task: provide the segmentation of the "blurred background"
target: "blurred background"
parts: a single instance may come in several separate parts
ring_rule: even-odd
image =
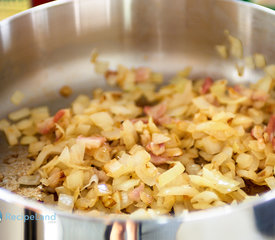
[[[15,14],[19,12],[23,11],[31,7],[39,5],[54,0],[0,0],[0,20]],[[275,0],[244,0],[242,1],[251,2],[265,6],[275,9]]]
[[[33,7],[47,2],[54,1],[52,0],[0,0],[0,20],[15,14],[19,12],[23,11],[31,7]]]

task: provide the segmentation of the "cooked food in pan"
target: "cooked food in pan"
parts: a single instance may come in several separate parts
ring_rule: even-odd
[[[275,114],[274,86],[275,82],[275,64],[265,67],[266,75],[256,83],[249,86],[239,85],[229,85],[226,79],[215,80],[208,76],[195,82],[188,79],[189,68],[177,74],[168,84],[157,88],[157,84],[162,83],[162,75],[144,67],[130,69],[120,65],[116,71],[107,70],[107,64],[97,61],[95,55],[93,61],[98,72],[104,72],[108,83],[119,86],[120,90],[107,91],[95,89],[92,96],[80,95],[73,101],[70,107],[60,110],[51,116],[48,108],[44,106],[31,109],[24,108],[9,114],[9,121],[3,119],[0,123],[0,129],[4,131],[10,146],[19,144],[28,146],[28,160],[20,167],[26,169],[17,180],[18,186],[14,191],[23,194],[22,189],[33,185],[33,192],[29,196],[67,210],[83,210],[94,213],[124,213],[136,215],[180,214],[186,210],[193,211],[242,202],[275,187],[274,169],[275,165]],[[7,187],[6,172],[1,171],[1,186]],[[225,58],[223,46],[217,46],[218,50]],[[260,55],[251,60],[259,59]]]

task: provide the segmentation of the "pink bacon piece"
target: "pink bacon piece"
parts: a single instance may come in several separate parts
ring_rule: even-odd
[[[157,166],[160,165],[164,164],[171,160],[171,158],[161,156],[157,156],[153,154],[149,154],[151,155],[151,159],[150,160],[153,164]]]
[[[237,93],[241,94],[243,89],[242,90],[242,86],[237,84],[237,86],[236,84],[233,88]]]
[[[152,142],[151,142],[146,145],[146,149],[155,155],[158,155],[156,156],[160,155],[165,152],[165,145],[164,143],[160,144],[156,144]]]
[[[98,148],[102,146],[106,141],[106,138],[102,137],[98,136],[100,137],[87,137],[79,136],[77,139],[77,141],[80,141],[84,143],[87,149]]]
[[[251,99],[254,101],[260,101],[265,102],[267,100],[268,96],[268,94],[264,92],[260,91],[256,91],[252,93]]]
[[[38,132],[43,135],[45,135],[49,133],[54,129],[55,125],[52,117],[47,119],[46,119],[43,121],[37,124]]]
[[[167,106],[166,103],[162,102],[163,103],[160,103],[156,105],[151,107],[149,106],[145,106],[144,109],[144,113],[149,116],[151,116],[154,120],[158,121],[158,119],[164,115],[167,110]]]
[[[136,69],[135,72],[136,74],[135,81],[138,83],[146,82],[149,78],[151,73],[151,70],[148,68],[144,67],[140,67]]]
[[[170,123],[175,122],[175,119],[173,119],[169,116],[165,115],[161,117],[156,121],[160,124],[163,125],[168,124],[172,124]]]
[[[266,131],[268,134],[270,142],[273,142],[274,135],[275,125],[275,115],[272,115],[269,120],[266,130]]]
[[[208,77],[207,78],[206,77],[202,86],[201,92],[202,94],[206,94],[209,90],[213,83],[213,82],[212,78]]]
[[[135,201],[139,201],[140,199],[140,194],[144,189],[144,183],[141,183],[141,185],[133,189],[128,195],[131,200]]]
[[[45,135],[53,131],[55,127],[55,123],[56,123],[65,115],[66,111],[64,109],[60,109],[54,116],[55,117],[48,118],[43,121],[37,125],[38,131],[40,134]]]
[[[63,109],[62,109],[58,111],[55,115],[53,119],[53,122],[56,123],[65,115],[66,111]]]

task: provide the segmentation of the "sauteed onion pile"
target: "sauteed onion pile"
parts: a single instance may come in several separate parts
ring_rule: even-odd
[[[47,197],[43,200],[67,210],[83,210],[93,213],[127,213],[136,216],[152,216],[160,214],[180,214],[186,210],[191,211],[240,202],[253,197],[258,193],[275,187],[274,169],[275,163],[275,114],[275,91],[275,65],[265,66],[265,76],[256,83],[249,86],[238,85],[230,86],[225,79],[214,81],[209,77],[195,81],[188,80],[188,69],[177,74],[168,84],[156,90],[156,84],[162,83],[162,76],[144,67],[129,69],[121,65],[114,71],[106,70],[106,64],[94,60],[98,71],[104,72],[108,82],[119,86],[121,90],[112,91],[94,90],[92,98],[85,95],[79,95],[69,108],[61,109],[51,117],[47,107],[40,107],[32,109],[24,108],[10,114],[9,121],[3,119],[0,123],[0,129],[4,131],[10,145],[22,144],[28,146],[28,157],[34,160],[28,174],[19,178],[19,183],[23,185],[42,185]],[[219,45],[219,51],[223,53],[223,47]]]

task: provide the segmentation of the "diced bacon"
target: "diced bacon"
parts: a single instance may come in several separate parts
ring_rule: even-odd
[[[153,164],[157,166],[160,165],[164,164],[171,160],[171,158],[167,157],[159,156],[153,155],[155,154],[149,154],[151,155],[151,159],[150,160]]]
[[[151,72],[152,71],[148,68],[144,67],[139,67],[141,68],[138,68],[135,70],[136,76],[135,80],[137,83],[146,82],[146,80],[148,80],[150,76]]]
[[[201,91],[202,94],[206,94],[209,90],[213,83],[213,82],[212,78],[208,77],[206,78],[205,78]]]
[[[253,92],[250,88],[246,88],[245,86],[237,84],[236,86],[235,84],[233,88],[235,92],[242,96],[247,96],[245,97],[251,98]]]
[[[140,199],[140,194],[144,189],[144,184],[142,183],[141,185],[133,189],[128,195],[131,200],[135,201],[139,201]]]
[[[172,118],[166,115],[165,115],[161,117],[156,121],[160,124],[163,125],[167,124],[171,124],[173,120]]]
[[[268,134],[270,142],[272,142],[274,137],[275,125],[275,115],[274,115],[270,117],[266,130],[266,131]]]
[[[160,125],[164,125],[176,123],[180,122],[180,119],[169,117],[171,116],[165,115],[159,118],[160,119],[155,120],[156,123]]]
[[[241,91],[241,95],[247,97],[248,99],[252,97],[253,91],[249,88],[247,88],[243,87]]]
[[[242,92],[242,86],[237,84],[237,86],[236,84],[233,88],[237,93],[241,94]]]
[[[217,100],[219,99],[214,98],[212,102],[209,102],[216,107],[220,107],[221,105],[219,101]]]
[[[151,116],[154,120],[158,121],[158,119],[164,115],[167,109],[167,107],[166,103],[162,102],[163,103],[160,103],[156,105],[151,107],[149,106],[145,106],[144,109],[144,113],[149,116]]]
[[[54,130],[55,126],[55,124],[52,117],[47,119],[46,119],[43,121],[37,124],[38,131],[40,134],[45,135],[49,133]]]
[[[256,91],[252,93],[251,99],[254,101],[260,101],[265,102],[267,100],[268,96],[268,94],[264,92],[260,91]]]
[[[242,91],[240,86],[237,92],[235,89],[235,88],[230,87],[226,88],[228,89],[228,93],[230,98],[234,99],[238,99],[238,98],[242,97],[241,91]]]
[[[62,109],[58,111],[55,115],[53,119],[54,123],[56,123],[65,115],[66,111],[63,109]]]
[[[157,156],[160,155],[165,152],[165,145],[164,143],[160,144],[156,144],[152,142],[151,141],[148,145],[147,143],[146,149],[152,153]]]
[[[98,136],[100,137],[87,137],[79,136],[77,139],[77,141],[80,141],[84,143],[87,149],[98,148],[102,146],[106,140],[106,138],[102,137]]]
[[[238,84],[235,84],[233,88],[235,92],[242,96],[247,96],[245,97],[251,98],[252,94],[253,94],[253,90],[242,85]]]

